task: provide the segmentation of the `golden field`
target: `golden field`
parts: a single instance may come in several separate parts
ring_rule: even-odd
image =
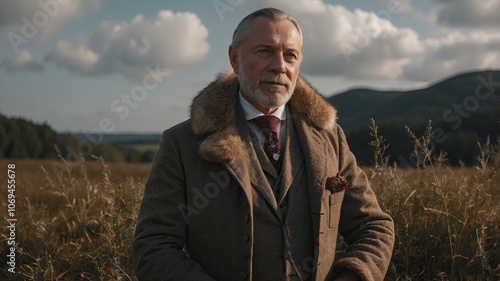
[[[7,209],[7,164],[15,164],[16,184],[16,259],[16,274],[8,273],[7,259],[8,249],[6,231],[2,231],[1,243],[2,247],[0,280],[135,280],[131,267],[130,246],[133,236],[134,225],[142,195],[144,183],[149,169],[149,164],[114,163],[109,165],[100,160],[75,163],[51,160],[20,160],[0,159],[2,196],[1,201],[3,215]]]
[[[148,170],[150,164],[105,163],[99,160],[68,163],[62,160],[18,160],[0,159],[1,175],[1,208],[4,215],[8,207],[6,170],[9,164],[14,163],[16,176],[16,274],[7,272],[8,232],[3,228],[0,241],[2,247],[0,279],[15,280],[135,280],[131,265],[130,248],[137,214]],[[418,168],[404,169],[389,165],[383,155],[384,149],[383,139],[374,134],[374,166],[364,168],[379,198],[382,208],[391,214],[394,219],[396,228],[396,242],[391,265],[385,280],[500,280],[500,160],[499,145],[484,144],[476,167],[448,167],[441,156],[432,155],[431,151],[422,150]],[[418,142],[426,139],[415,138],[416,148]]]

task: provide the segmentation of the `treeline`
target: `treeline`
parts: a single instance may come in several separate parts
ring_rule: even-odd
[[[489,138],[492,143],[496,143],[500,136],[500,109],[488,106],[479,108],[457,122],[432,121],[432,137],[429,143],[429,148],[431,148],[436,156],[441,152],[446,153],[446,162],[451,165],[455,166],[464,164],[468,166],[476,164],[477,158],[480,152],[478,143],[483,145]],[[394,122],[389,124],[378,124],[380,133],[385,139],[385,144],[388,145],[386,152],[389,157],[390,164],[396,163],[399,167],[415,166],[418,161],[413,141],[405,127],[405,124],[401,122]],[[350,147],[360,163],[367,165],[372,165],[374,157],[373,147],[368,145],[373,139],[369,125],[369,119],[366,123],[366,128],[353,132],[348,132],[347,137]],[[419,126],[410,128],[413,133],[418,137],[424,136],[426,130],[427,124],[423,124]]]
[[[67,133],[58,133],[53,130],[48,123],[36,124],[22,118],[9,118],[0,114],[0,157],[21,159],[25,158],[40,159],[49,159],[58,157],[56,146],[62,156],[67,160],[78,160],[80,155],[89,160],[94,156],[102,157],[105,161],[112,162],[151,162],[155,151],[146,151],[142,152],[134,149],[126,148],[119,148],[101,142],[97,143],[78,139],[74,135]]]

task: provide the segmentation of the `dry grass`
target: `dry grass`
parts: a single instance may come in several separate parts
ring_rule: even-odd
[[[16,178],[17,256],[16,274],[6,273],[4,253],[0,258],[3,268],[0,277],[10,280],[134,280],[131,264],[130,246],[133,235],[133,231],[145,179],[149,168],[149,164],[114,164],[109,166],[98,158],[95,162],[68,163],[64,161],[12,160],[1,159],[0,165],[7,168],[7,163],[16,163]],[[7,209],[6,196],[2,196],[2,209]],[[2,233],[2,245],[6,245],[6,235]]]
[[[407,128],[415,146],[415,154],[418,164],[417,169],[403,169],[390,165],[384,153],[386,145],[382,136],[378,136],[378,129],[372,119],[372,132],[376,163],[368,172],[383,208],[392,215],[395,222],[396,240],[391,266],[387,275],[387,280],[500,280],[500,143],[495,145],[487,141],[484,145],[480,145],[481,153],[478,157],[477,167],[458,167],[452,168],[446,165],[446,156],[441,153],[436,155],[432,149],[432,125],[429,121],[426,133],[422,136],[416,136]]]
[[[133,236],[134,225],[149,164],[107,164],[100,160],[75,163],[60,161],[12,160],[0,159],[0,165],[7,168],[7,163],[16,163],[17,187],[17,274],[10,275],[6,272],[4,251],[0,257],[3,268],[0,272],[0,279],[17,280],[135,280],[131,266],[130,247]],[[394,217],[396,229],[396,245],[386,280],[500,280],[500,146],[489,143],[482,145],[477,167],[447,167],[445,155],[434,155],[429,143],[430,134],[413,138],[419,163],[418,169],[400,168],[390,164],[384,154],[384,140],[373,121],[372,126],[375,167],[366,168],[382,207]],[[6,196],[1,195],[2,211],[7,209]],[[3,231],[0,241],[3,248],[6,244],[6,235]],[[6,181],[2,177],[1,189],[6,191]],[[428,132],[433,133],[430,123]]]

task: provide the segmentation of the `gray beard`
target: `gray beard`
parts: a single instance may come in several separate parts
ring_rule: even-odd
[[[281,106],[287,103],[291,97],[294,89],[291,85],[289,86],[286,94],[284,97],[272,96],[267,96],[263,93],[259,87],[259,80],[255,85],[251,85],[249,76],[245,72],[240,70],[239,74],[239,78],[240,86],[248,97],[260,105],[266,108],[276,108]]]

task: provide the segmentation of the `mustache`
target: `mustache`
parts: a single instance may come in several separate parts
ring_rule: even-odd
[[[259,84],[264,83],[276,83],[284,85],[288,88],[289,88],[291,83],[289,79],[286,76],[269,74],[267,75],[261,76],[259,79]]]

